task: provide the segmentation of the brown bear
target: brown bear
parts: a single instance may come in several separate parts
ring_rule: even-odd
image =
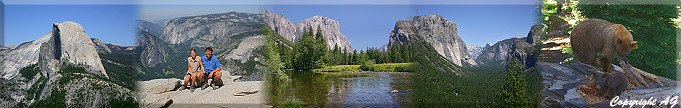
[[[625,27],[620,24],[614,24],[604,20],[598,19],[588,19],[583,21],[574,27],[571,33],[570,38],[570,42],[574,53],[579,61],[593,66],[598,66],[602,68],[603,72],[609,72],[614,69],[611,63],[616,53],[618,56],[617,61],[621,61],[625,57],[636,47],[637,41],[633,41],[633,38],[631,34]]]

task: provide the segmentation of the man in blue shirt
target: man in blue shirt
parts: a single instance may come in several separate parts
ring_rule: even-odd
[[[205,51],[205,53],[206,55],[201,58],[205,71],[204,70],[205,74],[207,83],[202,86],[202,90],[206,88],[209,83],[214,90],[218,88],[217,87],[214,83],[216,81],[222,80],[221,79],[222,74],[221,69],[221,65],[217,58],[218,57],[213,56],[212,53],[213,52],[212,48],[208,47],[207,47]],[[208,79],[212,79],[213,80],[212,82]]]

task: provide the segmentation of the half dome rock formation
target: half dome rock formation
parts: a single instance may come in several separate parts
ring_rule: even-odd
[[[528,68],[534,66],[538,56],[539,56],[538,51],[534,49],[534,43],[539,43],[540,40],[538,39],[542,33],[537,30],[541,30],[542,26],[534,25],[531,29],[526,37],[522,37],[520,36],[507,39],[498,42],[492,45],[488,43],[481,52],[475,59],[479,65],[484,66],[494,66],[507,65],[508,61],[514,58],[521,64],[523,68]]]
[[[354,49],[350,41],[340,32],[339,23],[338,21],[330,19],[326,17],[322,16],[316,16],[297,23],[293,23],[282,15],[273,13],[269,10],[265,10],[264,17],[264,21],[269,25],[271,29],[290,41],[295,42],[302,37],[303,32],[311,27],[314,33],[316,33],[318,26],[320,27],[323,35],[327,41],[327,48],[333,49],[336,44],[343,49],[347,49],[347,51],[352,51]]]
[[[522,37],[514,37],[509,39],[505,39],[494,44],[488,48],[482,50],[482,52],[477,56],[476,61],[481,65],[504,65],[507,63],[507,59],[514,44],[519,43],[525,43],[526,38]]]
[[[74,65],[84,67],[88,73],[102,76],[108,78],[108,76],[102,65],[101,61],[97,52],[96,47],[92,40],[88,36],[80,24],[68,21],[60,23],[53,23],[53,31],[42,37],[49,37],[48,41],[44,43],[40,46],[39,59],[39,64],[41,69],[48,72],[48,76],[53,73],[59,70],[62,65]]]
[[[441,55],[450,61],[460,66],[476,66],[478,65],[469,53],[466,45],[464,41],[459,37],[457,29],[457,24],[442,17],[438,15],[429,15],[427,16],[421,16],[413,17],[411,21],[398,21],[395,26],[394,30],[390,34],[390,41],[388,45],[398,44],[405,43],[409,43],[412,36],[419,36],[432,46]]]
[[[97,39],[90,39],[80,24],[68,21],[60,23],[54,23],[52,31],[34,41],[26,42],[15,48],[0,48],[0,55],[2,58],[2,78],[0,78],[0,85],[12,85],[0,88],[4,93],[0,94],[0,107],[95,107],[114,106],[117,104],[111,102],[125,103],[134,104],[134,94],[131,90],[129,85],[122,85],[125,78],[120,78],[121,74],[116,70],[108,75],[104,68],[97,49],[101,51],[106,51],[105,44]],[[54,106],[51,104],[61,104],[65,106]],[[98,42],[97,46],[94,42]]]
[[[470,54],[472,58],[477,58],[478,55],[482,52],[483,48],[483,47],[475,45],[470,45],[466,48],[468,48],[469,54]]]

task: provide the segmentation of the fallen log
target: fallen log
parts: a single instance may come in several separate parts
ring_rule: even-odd
[[[641,77],[640,72],[634,72],[632,68],[632,66],[631,66],[623,60],[621,60],[620,62],[620,66],[621,64],[622,66],[623,71],[626,71],[624,72],[629,74],[627,75],[633,75],[633,78],[634,76],[637,81],[638,79],[638,82],[648,88],[650,88],[644,79]]]
[[[663,85],[662,85],[660,80],[659,80],[657,76],[650,73],[644,71],[632,66],[629,67],[631,67],[633,71],[637,72],[642,76],[647,79],[649,79],[649,80],[654,82],[661,86],[665,86]]]

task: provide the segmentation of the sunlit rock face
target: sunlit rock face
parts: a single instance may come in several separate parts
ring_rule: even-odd
[[[388,45],[405,43],[409,43],[412,36],[419,36],[423,39],[428,43],[433,46],[438,53],[450,61],[460,66],[478,66],[473,57],[469,54],[468,49],[464,41],[459,37],[456,23],[448,20],[438,15],[429,15],[427,16],[419,16],[415,17],[410,21],[400,21],[396,22],[394,30],[390,34],[390,41]]]

